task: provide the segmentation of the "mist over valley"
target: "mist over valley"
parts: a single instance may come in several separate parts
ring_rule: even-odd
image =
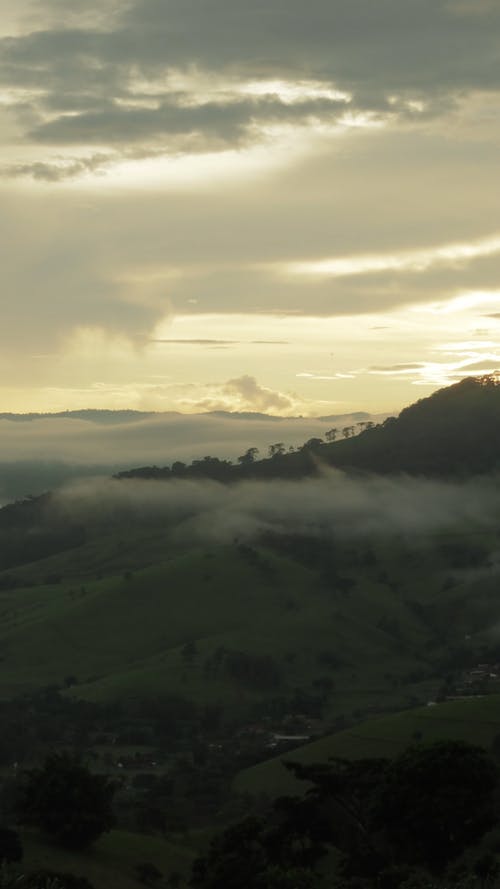
[[[263,457],[267,455],[269,445],[279,440],[286,449],[298,446],[311,437],[323,437],[326,431],[335,425],[340,429],[350,427],[359,431],[357,424],[382,419],[363,412],[327,416],[322,418],[282,417],[253,413],[212,412],[203,414],[157,413],[134,411],[97,411],[70,411],[62,414],[0,414],[0,504],[32,494],[36,495],[59,486],[71,478],[115,473],[133,466],[170,464],[177,460],[188,461],[201,458],[208,454],[234,461],[250,447],[257,447]]]

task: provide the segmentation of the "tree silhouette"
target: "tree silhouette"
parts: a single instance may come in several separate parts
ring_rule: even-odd
[[[354,427],[352,426],[347,426],[342,429],[342,433],[344,437],[346,439],[354,435]]]
[[[116,786],[105,776],[91,773],[79,757],[66,753],[49,755],[41,769],[35,769],[26,773],[22,797],[20,803],[20,816],[25,823],[35,825],[65,847],[79,849],[87,847],[113,825],[112,800]]]
[[[283,455],[285,451],[284,443],[278,442],[269,446],[269,457],[275,457]]]
[[[256,447],[249,447],[245,453],[237,458],[238,463],[242,465],[249,465],[255,462],[256,457],[260,450]]]

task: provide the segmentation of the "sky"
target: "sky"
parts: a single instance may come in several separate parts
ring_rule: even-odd
[[[164,0],[4,0],[0,12],[0,215],[0,411],[48,411],[92,407],[196,412],[219,409],[310,416],[362,410],[391,413],[457,379],[500,369],[500,0]]]

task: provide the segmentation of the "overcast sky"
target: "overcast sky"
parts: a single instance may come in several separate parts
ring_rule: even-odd
[[[2,273],[0,333],[0,410],[56,410],[81,407],[122,407],[193,412],[214,409],[312,415],[364,410],[392,412],[454,380],[500,367],[500,0],[191,0],[4,0],[0,13],[0,251]]]

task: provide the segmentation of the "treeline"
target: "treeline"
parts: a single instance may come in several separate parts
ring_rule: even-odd
[[[487,473],[500,469],[500,383],[495,375],[468,378],[455,385],[443,389],[403,410],[398,418],[390,417],[380,424],[363,423],[358,435],[352,426],[325,431],[325,439],[313,438],[297,449],[286,450],[282,442],[270,444],[266,458],[258,459],[259,450],[250,446],[235,464],[209,455],[188,465],[177,460],[171,467],[143,467],[119,473],[117,478],[168,479],[209,479],[221,482],[230,482],[246,479],[299,478],[317,473],[322,466],[383,473],[396,472],[448,477]]]

